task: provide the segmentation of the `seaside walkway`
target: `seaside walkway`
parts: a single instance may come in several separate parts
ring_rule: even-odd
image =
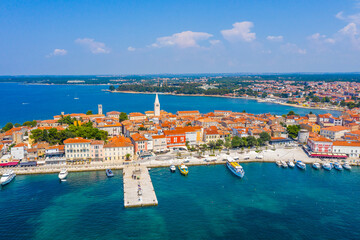
[[[135,207],[154,206],[158,205],[158,201],[154,190],[150,175],[146,166],[141,166],[128,166],[124,167],[123,172],[123,178],[124,200],[124,207],[126,208]]]

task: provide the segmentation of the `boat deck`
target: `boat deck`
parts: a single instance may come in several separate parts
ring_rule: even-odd
[[[146,166],[128,166],[123,169],[124,207],[127,208],[135,207],[154,206],[158,205],[158,201],[154,190],[150,175]],[[141,189],[141,193],[139,193],[139,188]]]

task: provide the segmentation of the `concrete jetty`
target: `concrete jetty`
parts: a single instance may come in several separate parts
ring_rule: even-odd
[[[140,165],[134,166],[130,165],[123,168],[123,178],[124,200],[124,207],[127,208],[135,207],[154,206],[158,205],[158,202],[148,170],[146,166],[138,166]]]

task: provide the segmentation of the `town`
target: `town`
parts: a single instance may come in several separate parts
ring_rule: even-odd
[[[330,114],[314,114],[310,113],[304,116],[300,116],[291,111],[286,115],[278,116],[264,113],[257,115],[248,113],[217,110],[202,115],[198,110],[186,111],[179,111],[174,114],[161,110],[158,95],[156,94],[153,111],[148,111],[144,113],[134,112],[127,114],[123,112],[113,111],[103,114],[102,105],[98,104],[98,113],[94,114],[90,111],[85,114],[68,114],[62,113],[49,120],[34,121],[26,122],[21,126],[9,123],[4,126],[0,135],[0,167],[28,167],[48,165],[80,165],[100,162],[122,164],[139,161],[152,157],[167,155],[179,159],[187,155],[200,157],[207,152],[208,156],[215,156],[221,153],[228,153],[233,149],[241,151],[252,149],[258,152],[265,149],[274,149],[281,147],[298,147],[298,143],[309,158],[358,159],[360,152],[360,131],[359,127],[360,115],[360,110],[356,108],[342,112],[341,116],[335,117]]]

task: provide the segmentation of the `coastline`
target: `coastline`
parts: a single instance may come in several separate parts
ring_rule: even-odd
[[[138,94],[153,94],[170,95],[174,96],[201,97],[214,97],[223,98],[242,99],[253,100],[258,102],[269,103],[287,106],[300,108],[307,109],[321,110],[336,111],[341,112],[345,110],[343,109],[335,109],[320,107],[312,107],[302,106],[294,104],[285,103],[273,102],[261,101],[263,100],[258,98],[252,97],[230,96],[213,95],[197,94],[180,94],[174,93],[150,92],[146,92],[126,91],[120,91],[116,90],[112,91],[106,89],[101,90],[104,91],[112,93],[117,93]]]

